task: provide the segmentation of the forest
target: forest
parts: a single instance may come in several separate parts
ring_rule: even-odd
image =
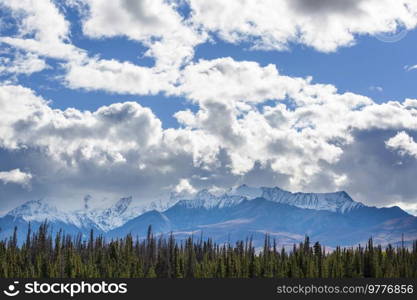
[[[338,247],[328,252],[319,242],[311,243],[309,237],[288,251],[277,246],[277,242],[266,234],[263,248],[255,249],[250,238],[233,244],[216,244],[212,240],[192,237],[177,242],[172,234],[166,236],[154,235],[150,226],[146,238],[139,239],[129,235],[121,239],[107,241],[101,236],[95,236],[93,231],[86,237],[65,235],[62,231],[52,234],[46,221],[33,233],[29,227],[24,243],[18,243],[17,228],[11,237],[0,242],[0,278],[359,278],[363,277],[382,278],[417,277],[417,241],[414,242],[412,248],[401,246],[394,247],[390,245],[383,247],[374,244],[371,238],[366,245],[349,248]]]

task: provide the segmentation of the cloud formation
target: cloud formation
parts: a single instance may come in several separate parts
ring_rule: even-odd
[[[0,73],[29,74],[47,69],[46,60],[59,61],[61,69],[60,79],[67,88],[127,95],[153,95],[161,93],[167,96],[182,97],[196,106],[196,111],[180,110],[174,113],[180,128],[163,128],[162,121],[149,109],[135,102],[114,103],[91,111],[74,108],[53,109],[49,101],[21,84],[5,82],[0,85],[0,156],[3,170],[0,174],[2,196],[12,201],[32,197],[45,197],[60,200],[82,200],[88,193],[100,199],[132,195],[141,201],[153,200],[168,191],[191,192],[201,188],[221,189],[242,183],[257,185],[277,185],[291,190],[322,191],[346,189],[362,202],[375,205],[402,203],[409,206],[417,197],[417,192],[409,179],[416,177],[417,100],[395,101],[379,104],[368,97],[352,93],[341,93],[334,85],[314,83],[313,79],[287,76],[275,64],[263,65],[253,61],[238,61],[231,57],[194,61],[194,52],[197,46],[214,38],[237,44],[244,42],[254,49],[287,50],[294,44],[306,45],[322,52],[329,52],[354,44],[358,35],[371,35],[392,31],[401,26],[411,29],[417,25],[417,4],[410,0],[354,0],[346,1],[266,0],[262,2],[203,0],[171,1],[144,1],[122,0],[107,2],[95,0],[72,0],[67,2],[79,9],[82,32],[85,38],[104,40],[122,36],[147,48],[146,55],[155,59],[155,66],[145,66],[113,59],[103,59],[71,44],[71,23],[66,19],[65,11],[53,1],[18,1],[0,0],[16,21],[17,33],[9,36],[0,35],[0,42],[16,52],[11,58],[1,60]],[[188,15],[181,10],[185,4],[189,10]],[[30,182],[31,190],[24,189]]]
[[[11,74],[15,75],[22,74],[29,75],[38,72],[42,71],[48,67],[45,61],[38,56],[30,53],[23,54],[18,52],[13,54],[9,57],[0,57],[0,75],[5,74]]]
[[[265,0],[261,3],[257,2],[237,1],[220,1],[188,0],[193,12],[193,22],[210,32],[229,42],[236,43],[247,42],[257,49],[279,50],[288,49],[291,44],[303,44],[324,52],[335,52],[339,47],[352,46],[356,40],[356,35],[373,35],[386,32],[393,32],[400,26],[410,29],[415,28],[417,24],[415,16],[417,9],[417,4],[411,0],[401,0],[397,1],[385,0],[285,0],[281,1]]]
[[[20,171],[20,169],[15,169],[13,170],[0,172],[0,181],[1,181],[5,184],[12,183],[19,184],[25,187],[26,186],[28,185],[33,175]]]
[[[417,159],[417,144],[413,138],[413,137],[409,136],[406,132],[403,131],[398,133],[398,134],[386,141],[386,146],[390,149],[396,151],[401,155],[408,155],[413,156]]]
[[[87,15],[83,22],[83,31],[88,37],[97,38],[120,36],[125,36],[130,39],[144,43],[149,49],[145,55],[152,57],[156,59],[156,67],[165,69],[172,67],[177,67],[191,59],[194,54],[194,47],[205,39],[203,35],[199,34],[192,26],[185,21],[177,11],[175,1],[151,0],[135,1],[137,0],[115,0],[110,3],[97,0],[85,0]]]
[[[273,183],[292,190],[320,190],[351,189],[363,201],[371,204],[390,203],[390,199],[406,201],[416,196],[413,190],[397,189],[401,184],[385,187],[384,194],[378,194],[378,200],[367,196],[378,191],[366,192],[365,184],[381,183],[381,177],[357,180],[362,176],[351,176],[357,172],[369,176],[383,167],[390,168],[386,155],[394,155],[384,144],[393,130],[417,131],[417,108],[412,100],[379,104],[366,97],[350,93],[340,94],[334,86],[311,83],[310,79],[294,78],[281,75],[273,65],[263,67],[254,62],[237,62],[230,58],[204,61],[188,66],[176,91],[198,104],[198,112],[180,111],[175,115],[181,125],[178,129],[163,129],[161,121],[148,109],[135,102],[115,103],[109,106],[104,106],[93,112],[74,109],[60,110],[50,108],[48,102],[29,89],[19,86],[2,86],[0,90],[0,147],[9,152],[35,152],[41,156],[42,168],[29,162],[25,166],[33,175],[34,186],[38,184],[49,186],[47,195],[75,195],[80,199],[86,194],[115,196],[126,191],[142,199],[159,197],[154,191],[185,190],[189,191],[201,188],[223,188],[243,182],[259,185],[267,184],[261,179],[268,174],[273,175]],[[367,160],[361,145],[368,148],[368,157],[373,157],[364,173],[362,158]],[[372,138],[362,138],[364,132],[380,132],[385,133]],[[228,83],[226,89],[214,89],[218,82]],[[400,147],[393,140],[386,145]],[[381,162],[372,164],[375,159]]]
[[[71,44],[69,36],[70,34],[70,25],[56,6],[53,1],[47,0],[43,1],[31,0],[13,1],[15,0],[1,0],[0,4],[2,8],[9,10],[10,14],[15,18],[17,34],[13,36],[0,36],[0,43],[4,43],[22,50],[39,55],[57,59],[72,60],[80,60],[84,58],[84,52]]]

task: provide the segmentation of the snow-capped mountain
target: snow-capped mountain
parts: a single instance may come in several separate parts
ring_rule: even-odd
[[[54,222],[59,221],[65,223],[74,225],[78,227],[82,227],[84,222],[79,214],[73,213],[69,213],[58,210],[56,207],[51,205],[44,201],[40,200],[31,200],[16,208],[7,213],[6,216],[11,216],[16,219],[16,218],[20,218],[28,222],[43,222],[46,220],[49,222]]]
[[[173,233],[180,238],[185,237],[189,234],[203,234],[219,242],[233,241],[253,236],[255,244],[261,244],[265,233],[275,237],[282,242],[297,242],[299,237],[303,239],[306,234],[313,238],[329,245],[352,245],[364,241],[371,236],[380,239],[381,243],[400,241],[403,234],[409,240],[417,239],[417,218],[409,215],[398,207],[384,208],[369,207],[355,201],[345,192],[323,193],[293,193],[277,188],[262,187],[258,188],[243,185],[220,194],[203,190],[193,195],[173,195],[166,201],[152,202],[134,206],[132,197],[122,198],[109,207],[102,209],[91,209],[88,204],[81,210],[69,212],[60,210],[47,202],[39,200],[26,202],[0,218],[0,239],[6,238],[13,234],[14,226],[18,227],[19,236],[25,236],[30,221],[34,230],[46,219],[54,230],[61,229],[66,233],[73,235],[81,234],[87,238],[90,230],[110,238],[118,238],[130,233],[139,237],[146,235],[147,227],[151,224],[155,233]],[[401,224],[396,232],[391,224]]]
[[[246,185],[243,185],[235,189],[233,189],[228,193],[231,195],[238,195],[245,196],[251,199],[260,197],[270,201],[306,209],[322,210],[327,211],[343,213],[346,213],[357,208],[364,206],[363,204],[355,201],[345,192],[343,191],[331,193],[294,193],[283,190],[277,187],[270,188],[266,187],[256,188],[250,187]]]
[[[132,218],[139,214],[133,209],[129,209],[132,201],[132,197],[128,197],[126,198],[122,198],[109,208],[102,209],[88,210],[83,213],[94,222],[95,222],[100,229],[104,231],[107,231],[122,225]]]
[[[33,200],[27,202],[20,206],[15,208],[6,214],[7,215],[12,216],[16,218],[20,217],[26,221],[42,221],[46,219],[51,220],[55,220],[60,217],[58,217],[57,209],[55,207],[51,206],[47,203],[46,203],[41,200]]]
[[[178,201],[183,206],[189,208],[203,208],[208,209],[229,207],[237,205],[243,201],[248,199],[247,197],[239,195],[229,195],[225,194],[218,196],[211,193],[207,190],[202,190],[196,194],[194,198]]]
[[[105,232],[121,226],[138,215],[154,210],[162,212],[175,204],[178,200],[152,202],[144,204],[140,206],[132,206],[132,197],[126,197],[120,199],[110,207],[102,209],[89,209],[87,206],[86,209],[65,212],[43,200],[31,200],[17,207],[6,214],[6,216],[10,216],[15,219],[20,218],[27,222],[37,222],[41,223],[46,220],[50,223],[59,222],[71,225],[81,229],[90,229],[88,228],[98,229]]]
[[[261,246],[266,233],[275,238],[280,245],[289,245],[302,241],[306,235],[315,240],[332,247],[338,245],[348,246],[366,242],[368,238],[372,236],[382,244],[391,243],[400,241],[402,233],[409,241],[417,238],[417,219],[397,207],[385,208],[368,207],[354,201],[344,192],[312,195],[305,193],[286,193],[284,198],[278,189],[263,188],[255,193],[254,189],[245,186],[221,195],[216,195],[204,190],[189,199],[180,200],[177,204],[162,212],[152,211],[142,214],[108,233],[111,238],[120,238],[130,233],[143,239],[146,235],[147,225],[151,225],[156,234],[168,234],[173,233],[177,238],[181,239],[191,235],[210,238],[219,243],[232,242],[252,237],[255,245]],[[391,224],[404,224],[400,231],[394,232]]]
[[[245,184],[243,185],[238,186],[240,187],[229,189],[227,192],[227,194],[232,195],[238,195],[247,197],[249,199],[254,199],[262,196],[263,191],[262,188],[251,187]]]
[[[93,226],[105,232],[121,226],[136,217],[150,211],[164,212],[173,206],[177,203],[184,207],[192,209],[198,208],[213,209],[218,209],[236,206],[246,200],[249,201],[258,198],[262,198],[269,201],[305,209],[321,210],[342,213],[346,213],[358,208],[363,207],[363,204],[353,201],[351,197],[345,192],[325,193],[292,193],[281,189],[277,187],[272,188],[264,187],[256,188],[245,185],[241,185],[220,195],[216,195],[206,190],[202,190],[193,196],[182,200],[180,196],[171,195],[170,199],[166,201],[161,200],[144,204],[140,206],[132,206],[132,197],[128,197],[122,198],[110,207],[103,209],[86,209],[69,212],[65,212],[46,202],[41,200],[37,200],[29,201],[18,207],[10,211],[7,215],[17,218],[21,218],[28,222],[36,221],[41,222],[45,221],[54,222],[58,221],[66,224],[70,224],[80,228],[88,228]]]
[[[174,205],[180,200],[183,199],[177,195],[171,193],[170,198],[168,199],[161,199],[145,204],[141,206],[136,206],[135,209],[142,214],[151,211],[156,210],[154,211],[162,212],[168,209]]]
[[[294,206],[299,208],[308,209],[328,211],[342,213],[346,213],[363,206],[363,204],[355,201],[344,191],[329,193],[294,193],[275,187],[271,188],[267,187],[261,187],[259,188],[242,185],[236,188],[230,189],[225,193],[220,195],[215,195],[207,190],[203,190],[199,192],[193,197],[186,199],[182,199],[180,202],[187,207],[192,208],[205,208],[207,209],[228,207],[240,204],[243,200],[252,200],[258,198],[262,198],[274,202]]]

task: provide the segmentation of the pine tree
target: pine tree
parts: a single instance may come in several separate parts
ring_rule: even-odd
[[[29,224],[25,241],[19,244],[18,229],[14,230],[11,237],[0,242],[0,277],[5,278],[11,277],[30,278],[36,277],[53,278],[96,278],[100,277],[171,278],[221,278],[228,277],[247,278],[274,277],[278,278],[331,277],[335,278],[360,277],[417,277],[417,240],[409,249],[403,244],[399,247],[395,248],[390,245],[386,247],[376,246],[371,238],[365,247],[360,246],[349,248],[336,247],[333,251],[327,251],[318,241],[312,245],[308,236],[300,245],[294,245],[292,251],[286,251],[283,246],[279,252],[277,242],[266,235],[263,250],[256,252],[251,238],[234,244],[216,245],[211,239],[203,240],[202,235],[197,241],[191,237],[183,241],[176,241],[172,233],[168,238],[161,236],[155,239],[150,226],[144,240],[128,235],[123,238],[107,242],[102,236],[94,236],[93,230],[86,239],[81,234],[74,236],[65,235],[60,229],[53,237],[51,229],[45,221],[35,231]]]

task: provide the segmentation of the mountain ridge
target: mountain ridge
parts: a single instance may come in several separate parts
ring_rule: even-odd
[[[355,201],[345,191],[330,193],[292,193],[276,187],[271,188],[265,187],[256,188],[243,185],[219,194],[212,193],[203,189],[191,197],[171,197],[169,202],[152,203],[143,207],[132,206],[132,197],[121,198],[108,208],[102,209],[88,209],[69,212],[63,212],[41,200],[29,201],[12,210],[0,219],[0,228],[9,222],[9,229],[4,232],[10,233],[12,224],[24,225],[31,221],[36,225],[47,219],[55,227],[65,227],[69,233],[80,231],[85,237],[91,229],[110,238],[118,238],[128,233],[140,237],[144,235],[149,224],[158,233],[167,233],[172,232],[180,237],[192,233],[201,232],[211,236],[219,242],[229,239],[241,239],[254,234],[260,244],[260,236],[268,233],[277,237],[283,241],[293,241],[306,234],[333,245],[355,243],[376,235],[382,239],[384,234],[391,237],[384,240],[388,242],[398,242],[399,234],[391,224],[397,224],[407,234],[407,238],[417,238],[417,218],[410,215],[398,207],[384,208],[370,207]]]

